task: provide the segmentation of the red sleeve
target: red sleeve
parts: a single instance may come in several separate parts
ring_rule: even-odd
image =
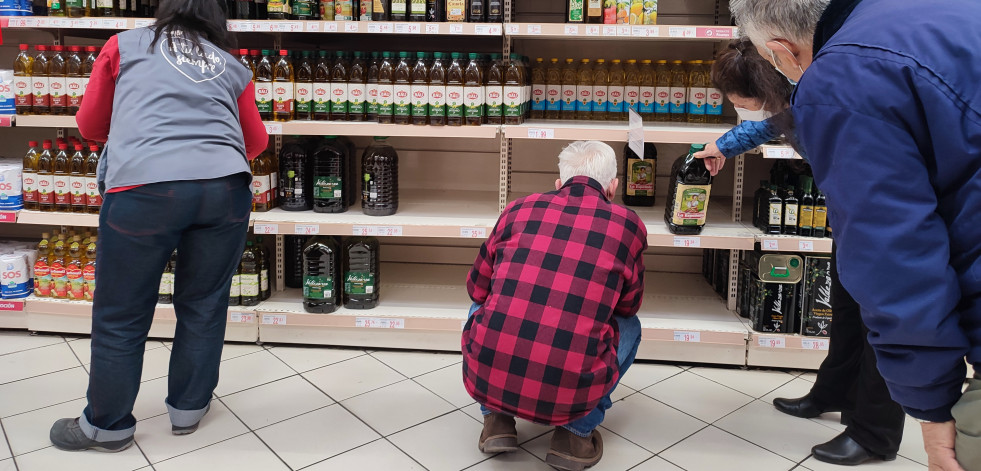
[[[238,99],[240,124],[242,129],[246,148],[246,153],[248,160],[252,160],[259,155],[267,148],[268,142],[268,137],[265,126],[260,117],[255,101],[255,97],[254,84],[249,83]]]
[[[84,139],[104,143],[108,140],[113,104],[115,85],[119,70],[119,54],[117,36],[112,36],[105,45],[97,58],[79,110],[76,116],[76,122],[80,133]]]
[[[626,265],[624,274],[626,279],[621,291],[621,296],[617,304],[614,308],[614,315],[625,317],[635,316],[640,309],[643,299],[644,289],[645,265],[643,253],[648,247],[646,225],[635,214],[633,219],[638,228],[635,239],[631,244],[630,251],[630,260],[624,261]]]

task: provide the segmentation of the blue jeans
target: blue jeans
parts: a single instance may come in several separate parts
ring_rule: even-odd
[[[619,369],[619,376],[617,381],[606,395],[602,398],[597,406],[584,417],[567,424],[562,427],[580,437],[589,437],[593,431],[603,422],[607,410],[613,406],[611,396],[625,373],[635,360],[641,337],[642,330],[639,318],[635,316],[629,317],[613,316],[619,327],[620,340],[617,350],[617,358]],[[488,415],[492,412],[483,405],[479,408],[484,416]],[[481,305],[474,303],[471,308],[468,317],[472,315]]]
[[[217,179],[155,183],[121,192],[107,194],[100,212],[99,237],[96,271],[98,286],[94,298],[91,344],[92,357],[86,407],[79,421],[85,436],[98,441],[112,441],[126,439],[134,434],[136,422],[132,412],[140,385],[145,344],[153,318],[162,273],[174,249],[178,250],[174,298],[177,323],[170,361],[167,404],[172,423],[177,426],[189,426],[198,422],[207,410],[217,383],[231,280],[243,252],[251,207],[251,178],[246,172]]]

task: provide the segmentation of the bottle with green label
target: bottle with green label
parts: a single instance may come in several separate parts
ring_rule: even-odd
[[[799,231],[799,235],[809,237],[812,235],[812,231],[814,219],[814,198],[812,194],[812,177],[802,177],[801,182],[802,186],[802,190],[800,198]]]
[[[624,176],[622,184],[622,197],[624,205],[633,206],[655,206],[655,174],[657,154],[656,146],[652,143],[644,142],[644,155],[642,160],[631,148],[628,142],[624,149]]]
[[[292,19],[304,21],[315,19],[319,14],[319,0],[292,0]]]
[[[240,305],[245,306],[255,306],[260,302],[261,294],[261,265],[258,254],[252,241],[247,241],[245,249],[240,260],[239,268],[240,286]]]
[[[566,0],[566,23],[584,23],[586,16],[586,7],[584,4],[584,0]]]
[[[268,0],[267,5],[267,11],[268,19],[276,19],[280,20],[287,19],[291,13],[290,2],[289,0]]]
[[[780,234],[782,231],[783,216],[784,208],[784,201],[779,194],[776,185],[771,185],[770,190],[770,195],[768,199],[768,203],[767,234]]]
[[[692,144],[688,153],[679,157],[673,164],[671,173],[669,190],[665,208],[665,222],[670,232],[681,235],[697,235],[701,233],[706,222],[712,183],[712,177],[705,165],[703,159],[694,158],[694,154],[705,149],[705,144]]]
[[[380,249],[378,239],[373,237],[354,237],[344,240],[344,269],[344,284],[343,299],[344,307],[350,309],[370,309],[376,307],[379,299],[380,271],[379,255]]]
[[[312,155],[313,201],[313,208],[315,212],[326,213],[338,213],[348,211],[346,192],[351,188],[344,188],[352,183],[345,181],[348,174],[349,157],[345,147],[338,141],[336,136],[325,136]]]
[[[403,51],[399,53],[399,59],[394,68],[393,98],[394,102],[393,120],[395,124],[410,124],[411,120],[412,91],[411,88],[412,75],[408,57],[408,52]]]
[[[478,61],[478,53],[469,53],[469,61],[464,72],[464,113],[466,125],[482,125],[484,118],[484,89],[483,70]]]
[[[330,236],[318,236],[311,239],[303,249],[303,278],[302,287],[304,311],[311,313],[330,313],[336,311],[341,303],[340,291],[342,287],[341,280],[339,245],[336,239]]]
[[[814,209],[812,231],[812,236],[820,238],[825,237],[830,232],[830,228],[827,223],[827,213],[826,196],[817,188],[814,200]]]

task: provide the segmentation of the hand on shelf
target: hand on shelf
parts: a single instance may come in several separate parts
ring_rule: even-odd
[[[704,163],[706,167],[710,172],[712,176],[716,176],[725,164],[726,158],[720,151],[714,142],[706,144],[705,150],[693,154],[695,158],[706,159]]]

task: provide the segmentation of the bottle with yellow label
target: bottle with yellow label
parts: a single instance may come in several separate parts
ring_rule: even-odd
[[[712,183],[712,177],[705,165],[703,159],[694,158],[694,154],[703,150],[706,146],[702,144],[692,144],[688,153],[678,158],[673,164],[670,179],[670,187],[666,203],[664,219],[670,233],[682,235],[696,235],[701,233],[706,222]]]
[[[710,78],[708,72],[704,69],[702,60],[696,60],[691,66],[689,71],[688,103],[687,108],[688,122],[695,123],[705,123],[708,97],[708,91],[711,87]]]
[[[676,60],[672,62],[670,73],[670,122],[685,122],[687,119],[687,112],[688,75],[686,72],[682,61]]]
[[[825,195],[818,189],[816,192],[816,196],[814,202],[814,211],[812,233],[812,237],[825,237],[830,230],[827,223],[827,208]]]
[[[812,179],[809,177],[802,177],[802,192],[800,198],[800,207],[798,220],[799,224],[799,228],[798,232],[800,236],[811,237],[814,219],[814,198],[812,194]]]

